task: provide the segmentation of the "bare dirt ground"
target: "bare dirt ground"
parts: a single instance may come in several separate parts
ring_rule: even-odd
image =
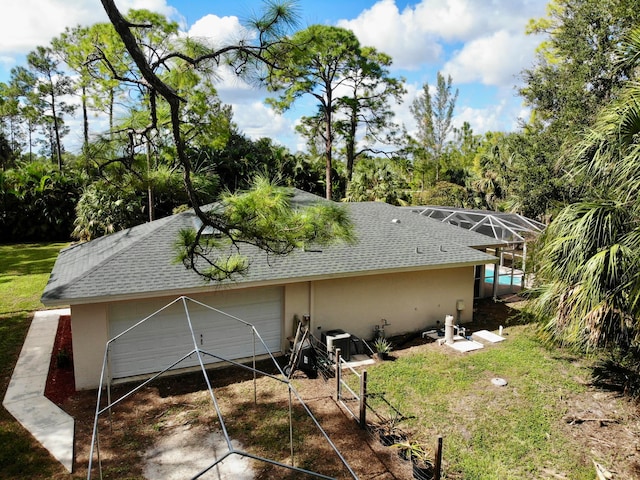
[[[218,419],[198,374],[186,377],[166,379],[151,387],[146,387],[114,408],[112,423],[106,414],[100,421],[100,454],[105,478],[145,478],[151,480],[189,478],[200,472],[228,452]],[[240,384],[234,380],[247,375],[243,371],[228,369],[228,375],[236,378],[228,383],[215,371],[210,375],[226,426],[233,440],[234,450],[290,464],[287,390],[280,385],[273,386],[263,379],[257,380],[258,404],[254,403],[252,381],[246,377]],[[360,478],[387,480],[411,478],[410,467],[393,451],[380,445],[370,433],[359,429],[354,420],[345,414],[332,398],[333,387],[321,379],[311,380],[296,372],[294,383],[308,406],[347,461]],[[324,438],[320,435],[294,398],[294,457],[296,466],[338,478],[352,478]],[[303,479],[312,477],[258,461],[249,461],[235,453],[202,479]],[[77,419],[76,434],[76,474],[86,477],[96,392],[80,392],[65,401],[63,407]],[[124,390],[117,387],[113,392],[116,399]]]
[[[155,479],[190,478],[228,451],[215,410],[201,374],[162,379],[118,404],[111,417],[105,414],[100,421],[100,456],[104,478]],[[271,458],[290,465],[288,393],[281,383],[265,377],[256,381],[258,403],[254,403],[254,383],[249,372],[235,368],[212,370],[209,375],[227,428],[234,442],[233,449],[259,457]],[[582,445],[586,463],[593,457],[610,459],[608,466],[616,479],[640,479],[640,419],[637,404],[623,397],[619,391],[590,386],[585,393],[566,399],[565,432]],[[388,480],[412,478],[410,462],[402,460],[394,449],[382,446],[372,433],[359,429],[355,422],[334,399],[333,380],[307,379],[301,372],[295,372],[293,385],[353,470],[362,479]],[[86,478],[96,401],[96,391],[75,392],[68,373],[55,367],[54,357],[47,395],[76,419],[76,456],[74,478]],[[294,462],[299,467],[339,478],[352,478],[338,457],[310,420],[294,396]],[[202,478],[210,479],[296,479],[313,478],[269,463],[252,460],[234,454]],[[507,319],[519,305],[514,302],[495,303],[488,301],[478,306],[475,317],[482,320],[472,327],[494,330],[500,325],[508,325]],[[408,337],[394,355],[410,355],[413,348],[435,348],[416,336]],[[60,329],[54,355],[70,335]],[[556,472],[548,471],[544,478],[567,479]],[[114,387],[113,399],[127,391],[126,387]],[[97,458],[94,454],[94,474],[97,479]],[[263,363],[259,368],[267,370],[271,367]]]

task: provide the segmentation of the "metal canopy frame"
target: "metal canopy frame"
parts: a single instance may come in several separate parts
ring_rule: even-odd
[[[518,214],[510,213],[437,206],[420,206],[416,207],[407,207],[418,214],[486,235],[511,244],[518,243],[525,243],[527,239],[540,233],[546,228],[545,224]]]
[[[292,399],[296,398],[352,477],[358,480],[357,476],[288,379],[266,345],[255,326],[237,317],[185,296],[181,296],[108,341],[106,345],[97,397],[89,459],[87,479],[92,479],[94,453],[97,457],[99,478],[103,478],[102,464],[100,456],[99,418],[107,413],[110,417],[112,409],[121,402],[169,371],[180,368],[180,363],[193,355],[197,355],[199,366],[208,390],[212,405],[216,412],[228,451],[190,479],[195,480],[210,471],[231,455],[238,455],[323,479],[334,480],[333,477],[294,466]],[[254,403],[258,402],[256,379],[258,374],[268,377],[282,384],[288,389],[289,425],[289,437],[292,465],[286,464],[241,450],[235,448],[228,433],[222,412],[205,368],[205,358],[214,358],[253,372],[254,386]],[[110,354],[112,346],[120,338],[180,301],[183,305],[194,348],[179,359],[174,361],[161,371],[156,373],[115,400],[111,399],[111,388],[112,380],[110,366]],[[188,304],[189,302],[226,316],[246,326],[248,336],[253,344],[253,359],[252,366],[239,363],[199,348],[191,320]],[[280,375],[276,376],[256,369],[256,342],[261,343]],[[107,391],[107,405],[101,408],[103,390]]]

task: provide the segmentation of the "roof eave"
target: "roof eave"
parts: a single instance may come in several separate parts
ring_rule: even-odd
[[[314,275],[257,281],[234,281],[214,284],[209,282],[198,287],[192,287],[181,289],[171,289],[139,292],[127,294],[106,295],[102,296],[54,299],[42,297],[41,301],[46,307],[74,305],[84,305],[102,303],[108,303],[135,300],[146,298],[170,297],[178,295],[189,295],[206,293],[218,290],[233,290],[272,286],[280,286],[297,283],[387,274],[402,273],[449,269],[491,264],[497,264],[498,258],[494,257],[483,260],[418,266],[360,271],[340,272],[318,275]]]

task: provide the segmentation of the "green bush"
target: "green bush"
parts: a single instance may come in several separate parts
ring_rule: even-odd
[[[47,161],[20,162],[13,168],[0,172],[0,243],[51,240],[69,240],[75,215],[75,207],[79,194],[81,179],[74,173],[60,172],[55,165]]]

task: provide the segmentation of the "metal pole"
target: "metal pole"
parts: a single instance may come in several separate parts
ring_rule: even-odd
[[[366,409],[367,387],[367,372],[368,371],[364,370],[360,378],[360,394],[359,405],[360,409],[359,414],[359,424],[361,429],[366,429]]]
[[[341,352],[339,348],[335,348],[335,357],[336,379],[336,401],[340,401],[341,397]]]
[[[289,426],[290,446],[291,462],[291,466],[294,466],[294,457],[293,434],[293,429],[292,406],[292,394],[291,385],[292,384],[288,383],[289,403]]]
[[[251,327],[253,342],[253,375],[254,397],[254,403],[257,407],[257,384],[256,361],[256,331],[254,327]]]
[[[437,441],[436,453],[434,469],[434,480],[440,480],[441,478],[442,451],[443,441],[442,436],[438,436]]]
[[[521,269],[522,269],[523,274],[522,272],[521,288],[524,289],[528,283],[524,280],[526,280],[527,274],[526,266],[527,248],[527,243],[526,240],[523,244],[522,265]]]
[[[502,252],[500,248],[496,248],[496,256],[500,258],[499,264],[494,264],[493,287],[493,302],[497,302],[498,291],[499,283],[499,278],[500,268],[502,265]]]

